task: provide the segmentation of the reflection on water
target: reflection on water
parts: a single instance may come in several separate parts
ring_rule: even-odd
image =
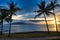
[[[14,32],[12,33],[17,32],[23,32],[36,31],[47,31],[47,29],[46,25],[42,25],[44,24],[40,25],[12,25],[11,32]],[[56,29],[55,25],[51,24],[53,25],[49,25],[49,30],[52,31],[56,31]],[[5,30],[8,30],[9,26],[5,26],[3,31],[6,32],[8,32]],[[58,27],[59,31],[60,29],[59,30],[60,27]],[[60,26],[59,24],[58,26]]]
[[[40,24],[36,25],[12,25],[11,30],[12,33],[19,32],[24,32],[37,31],[47,31],[47,28],[45,24]],[[56,28],[55,24],[51,24],[51,23],[52,22],[48,23],[49,27],[49,30],[52,31],[56,31]],[[10,25],[4,25],[3,32],[8,32],[9,26]],[[60,29],[60,24],[58,24],[58,28],[59,32],[60,30],[59,27]]]

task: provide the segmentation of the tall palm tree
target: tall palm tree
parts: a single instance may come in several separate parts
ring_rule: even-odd
[[[10,11],[9,14],[8,18],[7,18],[10,24],[9,31],[9,35],[7,36],[10,36],[11,30],[11,28],[12,16],[16,14],[14,13],[21,10],[18,6],[17,8],[13,1],[11,1],[11,3],[9,5],[9,9],[8,10]]]
[[[1,15],[0,16],[0,27],[2,27],[1,24],[2,24]],[[2,34],[2,32],[0,31],[1,36]]]
[[[5,9],[0,9],[1,15],[0,14],[0,18],[1,30],[1,36],[3,32],[3,22],[4,18],[6,18],[8,16],[7,11],[9,10]]]
[[[56,31],[58,32],[57,22],[56,18],[55,9],[56,7],[60,7],[60,6],[57,2],[57,0],[51,0],[50,6],[52,6],[50,8],[52,9],[54,14],[54,18],[56,26]]]
[[[50,4],[47,4],[47,6],[45,1],[43,1],[39,4],[38,5],[39,9],[40,10],[34,11],[38,13],[35,17],[35,18],[41,16],[43,13],[44,15],[44,16],[47,28],[48,33],[49,33],[49,29],[46,17],[46,15],[49,16],[49,15],[54,13],[51,12]]]

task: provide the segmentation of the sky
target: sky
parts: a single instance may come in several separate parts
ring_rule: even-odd
[[[21,11],[17,12],[16,11],[16,15],[13,15],[12,19],[17,20],[33,20],[35,16],[36,15],[38,15],[34,12],[32,11],[38,10],[37,3],[40,3],[41,0],[13,0],[13,2],[17,4],[18,7],[22,9]],[[8,8],[8,3],[12,2],[10,1],[12,0],[0,0],[0,6],[4,6]],[[43,20],[43,15],[41,15],[39,19],[39,17],[35,20]],[[45,0],[47,4],[52,0]],[[48,18],[51,17],[50,19],[52,19],[52,17],[50,15]],[[60,0],[58,0],[58,4],[60,1]],[[59,8],[58,8],[55,10],[59,10]]]
[[[35,19],[34,18],[36,14],[37,16],[37,13],[36,12],[32,12],[39,9],[37,5],[37,3],[40,3],[42,1],[40,0],[14,0],[13,1],[16,5],[17,3],[17,6],[23,10],[16,12],[16,15],[13,15],[12,19],[15,20],[17,20],[16,23],[17,21],[20,22],[20,20],[23,20],[23,22],[30,23],[35,23],[40,25],[41,24],[45,24],[45,22],[44,21],[38,22],[40,21],[36,22],[28,21],[25,20],[44,20],[44,18],[42,14],[40,17],[39,17]],[[10,0],[0,0],[0,6],[4,6],[8,8],[8,4],[12,1]],[[56,8],[56,16],[58,17],[57,20],[60,20],[59,17],[60,19],[60,8]],[[49,19],[50,21],[55,19],[52,18],[54,18],[51,14],[50,16],[46,16],[48,21]],[[20,32],[20,28],[18,27],[15,28],[15,25],[12,29],[18,32],[19,30]],[[53,21],[51,22],[47,22],[50,24],[54,24],[56,22]],[[52,0],[45,0],[47,4]],[[60,0],[57,0],[59,4],[60,4]],[[60,22],[57,22],[57,24],[60,24]],[[4,24],[9,24],[5,22]],[[25,25],[24,24],[24,26],[25,26]],[[24,29],[24,28],[23,27],[23,29]]]

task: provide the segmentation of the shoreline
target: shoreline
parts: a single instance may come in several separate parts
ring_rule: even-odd
[[[49,34],[47,31],[41,32],[43,31],[36,31],[32,32],[28,32],[20,33],[16,33],[10,34],[10,37],[8,37],[8,34],[6,34],[0,35],[0,38],[34,38],[45,37],[58,36],[60,36],[60,31],[59,33],[50,31]]]

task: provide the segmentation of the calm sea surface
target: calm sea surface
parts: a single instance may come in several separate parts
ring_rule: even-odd
[[[38,25],[12,25],[11,29],[11,33],[21,32],[25,32],[38,31],[47,31],[47,28],[45,24],[42,24]],[[52,31],[56,31],[56,28],[54,24],[49,24],[49,30]],[[9,27],[9,25],[4,25],[3,32],[4,33],[8,33]],[[60,29],[60,24],[59,23],[58,28],[59,32],[60,30],[59,27]]]

